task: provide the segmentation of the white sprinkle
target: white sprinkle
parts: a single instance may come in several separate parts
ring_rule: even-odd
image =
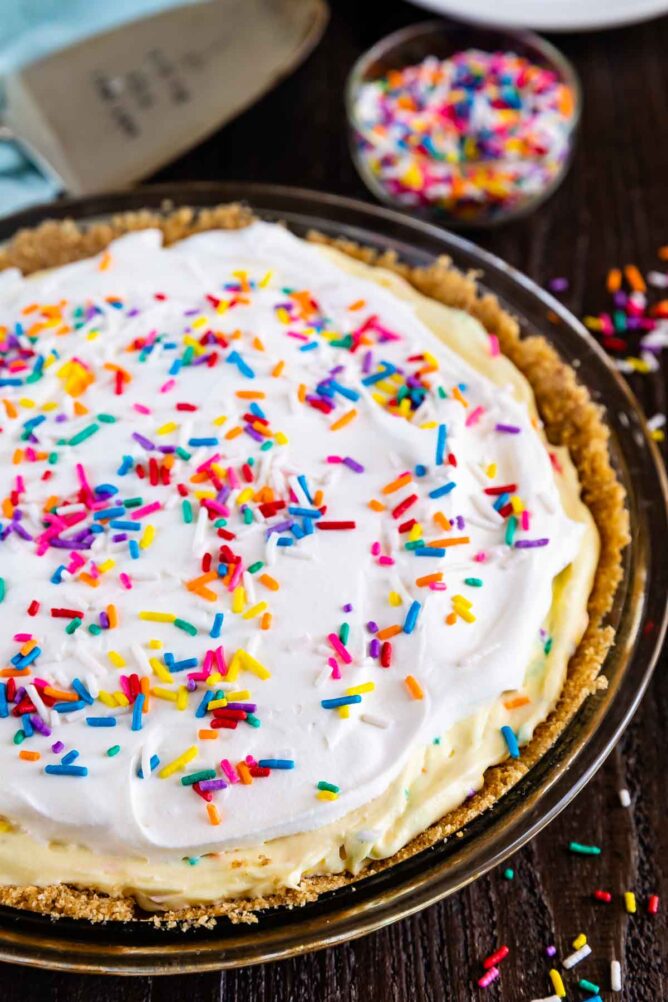
[[[567,970],[569,970],[591,954],[591,948],[587,943],[563,960],[563,967]]]
[[[627,808],[631,805],[631,798],[628,790],[624,788],[619,790],[619,797],[620,803],[622,807]]]
[[[666,415],[662,413],[658,413],[653,416],[647,420],[647,426],[650,431],[657,430],[665,426],[666,422]]]
[[[387,729],[389,725],[389,721],[382,717],[368,713],[364,713],[360,715],[361,721],[373,726],[383,729]]]
[[[611,990],[617,992],[622,991],[622,982],[621,965],[619,961],[613,960],[611,964],[610,972]]]
[[[668,288],[668,274],[656,271],[650,271],[647,276],[647,282],[651,285],[657,288]]]

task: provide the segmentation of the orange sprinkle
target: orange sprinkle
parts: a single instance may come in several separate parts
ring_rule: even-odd
[[[21,656],[24,656],[30,653],[37,646],[37,642],[34,638],[30,640],[25,642],[20,649]]]
[[[392,625],[394,626],[387,627],[377,632],[376,637],[381,641],[389,639],[397,635],[402,632],[402,626],[398,625]]]
[[[0,677],[6,677],[23,676],[27,675],[31,673],[30,666],[22,669],[15,668],[5,668],[0,671]]]
[[[620,290],[622,281],[622,274],[620,268],[613,268],[609,270],[607,278],[607,289],[609,293],[614,294]]]
[[[74,411],[77,416],[83,416],[89,413],[88,407],[87,409],[84,404],[77,400],[74,403]]]
[[[207,584],[216,579],[218,575],[216,571],[210,571],[186,582],[186,588],[190,591],[197,591]]]
[[[258,400],[266,398],[266,394],[261,391],[252,391],[243,390],[239,391],[236,391],[236,396],[241,399],[250,400]]]
[[[14,419],[18,417],[18,412],[16,408],[12,402],[3,398],[3,404],[5,408],[6,414],[9,419]]]
[[[430,541],[427,545],[430,547],[434,547],[439,548],[467,544],[470,542],[470,537],[464,536],[465,537],[446,538]]]
[[[206,729],[200,729],[198,732],[198,738],[202,740],[218,740],[218,733],[216,730]]]
[[[150,683],[149,676],[142,676],[140,679],[140,692],[145,696],[142,711],[144,715],[149,712]]]
[[[375,499],[371,499],[368,503],[368,507],[372,510],[379,512],[386,510],[386,506],[381,502]]]
[[[212,590],[208,588],[201,586],[203,587],[189,589],[192,593],[197,595],[205,600],[210,602],[214,602],[218,600],[218,595]]]
[[[118,613],[115,604],[109,604],[106,611],[109,622],[109,627],[110,629],[114,628],[118,626]]]
[[[36,751],[31,751],[23,750],[19,752],[19,758],[28,761],[37,761],[41,758],[41,754]]]
[[[86,572],[82,572],[78,577],[78,580],[82,581],[90,586],[95,588],[99,587],[100,580],[92,577],[91,575]]]
[[[272,377],[276,378],[282,374],[285,364],[285,360],[280,360],[274,367],[271,373]]]
[[[356,311],[363,308],[366,304],[366,300],[360,299],[349,305],[348,310],[351,311]]]
[[[243,433],[243,428],[240,426],[235,426],[226,433],[225,438],[226,440],[230,440],[235,438],[239,436],[239,435]]]
[[[443,513],[439,511],[433,515],[433,521],[441,528],[445,531],[451,531],[452,527],[449,520]]]
[[[102,255],[102,256],[98,266],[98,271],[104,271],[108,269],[111,263],[112,259],[110,252],[106,249]]]
[[[10,498],[5,498],[2,502],[2,511],[3,515],[7,518],[11,518],[14,512],[14,506]]]
[[[450,612],[445,618],[446,624],[451,625],[455,625],[457,618],[456,612]]]
[[[413,699],[419,700],[424,698],[424,693],[420,685],[412,675],[407,675],[404,680],[405,685]]]
[[[646,290],[646,284],[639,270],[634,264],[624,266],[624,273],[627,280],[633,291],[644,293]]]
[[[529,704],[531,701],[528,696],[522,695],[503,702],[504,707],[509,710],[511,710]]]
[[[47,696],[61,701],[74,702],[78,701],[80,697],[77,693],[64,691],[49,686],[45,686],[43,691]]]
[[[452,396],[466,408],[468,409],[469,403],[462,394],[458,386],[455,385],[452,389]]]
[[[19,448],[14,451],[12,458],[12,465],[20,465],[23,461],[24,455],[24,451]]]
[[[258,580],[270,590],[275,591],[279,590],[280,586],[278,582],[270,575],[266,573],[263,573]]]
[[[658,256],[660,259],[665,261],[668,260],[668,245],[664,245],[658,249]]]
[[[418,587],[424,587],[430,584],[442,581],[443,575],[440,571],[417,578],[415,582]]]
[[[269,612],[265,612],[261,618],[260,625],[262,630],[267,630],[271,628],[272,618],[272,614]]]
[[[306,396],[306,386],[303,384],[299,384],[298,391],[298,398],[300,402],[304,403]]]
[[[264,344],[260,338],[256,336],[253,338],[252,345],[255,350],[264,352],[265,348]]]
[[[412,476],[410,473],[406,473],[387,484],[382,489],[382,493],[387,495],[395,492],[408,483],[412,482]]]
[[[335,431],[347,425],[355,419],[358,413],[356,409],[354,408],[345,413],[338,419],[330,425],[330,430]]]
[[[248,767],[245,762],[241,761],[236,766],[238,774],[241,780],[242,784],[247,785],[252,785],[253,780]]]
[[[221,821],[219,813],[216,806],[212,803],[207,803],[207,811],[210,823],[215,826],[219,825]]]
[[[324,499],[324,495],[322,490],[318,489],[315,493],[313,500],[314,507],[318,508],[322,506]]]

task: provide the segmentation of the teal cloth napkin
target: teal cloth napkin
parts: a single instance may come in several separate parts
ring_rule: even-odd
[[[110,3],[99,0],[0,0],[0,121],[3,101],[2,80],[4,75],[48,54],[126,22],[139,19],[165,9],[200,1],[196,0],[114,0]],[[41,172],[13,141],[0,139],[0,216],[39,202],[53,200],[61,190],[59,182]]]

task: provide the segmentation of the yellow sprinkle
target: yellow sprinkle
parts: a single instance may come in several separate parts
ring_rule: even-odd
[[[212,420],[213,425],[218,427],[223,425],[227,420],[227,415],[221,415]]]
[[[372,680],[347,689],[345,690],[345,694],[350,696],[357,695],[361,695],[375,690],[375,684]]]
[[[154,638],[149,640],[148,645],[150,649],[157,650],[161,650],[164,646],[162,641],[158,639]]]
[[[227,706],[228,701],[227,698],[221,698],[219,699],[215,699],[210,701],[207,705],[207,710],[213,710],[217,708],[221,708]]]
[[[412,527],[409,533],[408,537],[408,541],[414,542],[422,538],[423,532],[422,526],[418,523]]]
[[[550,969],[549,975],[556,995],[560,998],[565,998],[566,994],[565,988],[560,973],[555,969]]]
[[[187,709],[188,705],[188,692],[185,686],[181,685],[178,690],[176,704],[178,710],[183,710]]]
[[[130,702],[126,695],[121,691],[117,691],[112,694],[117,706],[126,706],[130,705]]]
[[[245,607],[245,590],[243,586],[238,586],[234,588],[232,596],[232,612],[237,614],[242,613]]]
[[[223,680],[223,676],[218,672],[212,672],[207,679],[206,683],[209,688],[214,688]],[[228,677],[229,675],[229,669],[228,671]]]
[[[173,681],[171,674],[158,658],[153,657],[148,660],[156,676],[161,679],[161,681],[166,682],[171,684]]]
[[[575,950],[579,950],[580,949],[587,944],[587,938],[585,934],[581,933],[574,939],[572,945]]]
[[[635,895],[632,891],[628,891],[624,893],[624,898],[625,906],[627,913],[632,914],[636,913],[636,900]]]
[[[156,432],[156,435],[162,436],[178,430],[179,426],[176,422],[168,422],[160,427]]]
[[[161,769],[158,774],[160,778],[168,778],[180,769],[182,769],[198,755],[198,750],[197,746],[192,746]]]
[[[322,790],[318,791],[316,795],[319,800],[326,801],[333,801],[338,799],[338,794],[332,791]]]
[[[114,651],[109,651],[107,655],[108,659],[115,667],[119,668],[123,668],[126,664],[125,660],[118,652]]]
[[[226,701],[230,702],[250,700],[251,694],[249,690],[245,689],[226,693]],[[208,703],[209,707],[213,707],[213,703]]]
[[[485,472],[486,472],[487,477],[491,479],[495,477],[497,473],[497,463],[490,463],[487,467]]]
[[[402,599],[400,594],[394,591],[389,593],[388,600],[390,605],[394,607],[400,606],[402,603]]]
[[[242,660],[244,668],[263,680],[268,679],[271,675],[270,671],[256,659],[246,651],[241,649],[236,652]]]
[[[151,694],[155,695],[158,698],[175,702],[177,701],[177,693],[172,690],[168,690],[161,687],[156,687],[151,689]]]
[[[283,432],[277,432],[274,437],[277,444],[284,445],[288,444],[288,439]]]
[[[101,690],[98,695],[99,700],[105,705],[111,708],[117,706],[116,701],[112,695],[108,691]]]
[[[167,613],[151,611],[144,611],[139,611],[138,615],[141,620],[156,622],[171,623],[175,621],[176,615]]]
[[[513,494],[510,499],[511,506],[515,515],[518,515],[522,513],[524,509],[524,506],[520,498]]]
[[[430,422],[425,422],[419,425],[420,429],[427,430],[432,429],[437,427],[437,422],[433,421],[428,421]]]
[[[457,606],[466,609],[470,609],[472,606],[472,601],[468,599],[464,596],[460,594],[457,594],[452,597],[452,602],[453,606]]]
[[[147,549],[151,545],[155,538],[156,530],[154,525],[147,525],[141,537],[139,544],[141,549]]]
[[[348,705],[338,707],[338,714],[340,718],[344,719],[348,719],[350,715],[350,709]]]
[[[252,487],[248,487],[240,491],[236,499],[236,505],[241,506],[252,498],[255,492]]]
[[[114,568],[116,563],[112,558],[106,560],[98,565],[97,564],[99,573],[104,573]]]
[[[258,615],[265,611],[267,607],[267,602],[261,601],[243,613],[243,618],[247,620],[254,618]]]

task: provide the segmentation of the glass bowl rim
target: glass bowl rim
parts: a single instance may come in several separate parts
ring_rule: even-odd
[[[635,572],[636,583],[648,566],[650,573],[631,621],[634,645],[606,694],[591,697],[584,705],[592,709],[586,720],[579,712],[551,749],[528,774],[534,780],[519,809],[502,807],[514,796],[512,790],[471,826],[475,829],[459,842],[450,839],[445,861],[442,844],[289,913],[289,918],[267,916],[267,926],[241,927],[219,923],[213,939],[203,930],[190,934],[161,931],[154,941],[137,922],[116,930],[62,919],[55,927],[50,918],[12,909],[0,908],[0,960],[78,972],[126,974],[160,974],[221,969],[283,958],[347,941],[407,916],[453,892],[500,863],[543,828],[574,797],[603,762],[633,714],[648,683],[662,645],[668,613],[665,600],[668,566],[652,560],[646,546],[639,553],[647,562]],[[661,459],[634,395],[595,340],[563,305],[517,270],[463,238],[424,221],[344,197],[265,184],[203,182],[186,185],[161,185],[37,206],[0,221],[0,242],[22,226],[34,225],[47,218],[73,217],[83,224],[124,211],[143,208],[209,207],[222,202],[245,201],[262,218],[291,221],[299,228],[321,226],[384,247],[391,245],[432,261],[437,253],[452,252],[455,267],[464,267],[457,257],[474,260],[486,273],[482,288],[488,290],[487,273],[536,298],[543,308],[552,310],[566,325],[571,337],[581,340],[628,409],[629,440],[621,458],[626,462],[631,444],[642,450],[642,466],[664,503],[638,506],[641,497],[625,466],[634,505],[642,519],[641,525],[664,531],[668,520],[668,487]],[[655,613],[655,629],[650,638],[640,628],[648,610]],[[627,589],[624,594],[624,612],[633,597]],[[554,765],[555,749],[562,753]],[[525,786],[526,776],[514,789]]]

